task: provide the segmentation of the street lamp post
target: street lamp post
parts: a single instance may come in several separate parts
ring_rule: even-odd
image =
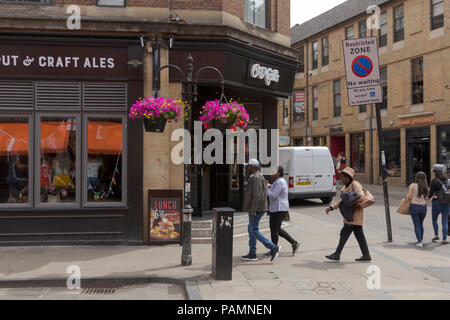
[[[196,73],[195,78],[193,76],[194,69],[193,64],[194,58],[189,54],[187,58],[186,71],[186,76],[180,67],[172,64],[164,65],[153,71],[153,89],[157,95],[158,91],[158,82],[160,71],[167,68],[173,68],[178,71],[182,78],[182,99],[189,105],[187,117],[184,122],[185,133],[184,142],[184,152],[192,152],[188,148],[190,144],[188,140],[191,138],[192,124],[192,103],[197,100],[198,91],[197,93],[198,75],[205,70],[212,70],[217,72],[221,79],[220,86],[221,84],[222,94],[221,98],[224,97],[224,78],[220,70],[212,66],[205,66],[199,69]],[[184,267],[192,264],[191,243],[191,225],[193,209],[191,205],[191,196],[190,161],[186,161],[189,157],[184,156],[185,161],[184,168],[184,205],[183,212],[182,253],[181,262]]]

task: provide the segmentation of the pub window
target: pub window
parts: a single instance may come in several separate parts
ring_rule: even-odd
[[[335,82],[334,80],[334,117],[340,117],[341,115],[341,82],[340,80],[336,80]]]
[[[293,101],[294,101],[293,105],[294,117],[294,121],[299,122],[304,122],[305,120],[305,91],[303,90],[299,90],[294,93],[294,97]]]
[[[294,145],[297,146],[301,146],[305,145],[303,143],[303,138],[294,138]]]
[[[312,58],[313,56],[312,63],[312,69],[316,69],[318,68],[319,52],[318,45],[318,41],[314,41],[312,45]]]
[[[354,37],[354,33],[353,26],[349,26],[351,27],[348,27],[345,29],[346,37],[347,40],[355,38]]]
[[[266,28],[267,27],[266,22],[266,1],[264,0],[245,0],[245,9],[244,11],[245,19],[243,19],[247,22],[262,28]]]
[[[360,173],[365,172],[365,135],[363,134],[354,134],[352,135],[351,136],[351,166],[355,171],[356,172]]]
[[[97,0],[97,6],[114,7],[125,7],[126,5],[125,0]]]
[[[299,48],[298,52],[299,56],[298,67],[297,72],[300,73],[304,73],[304,61],[305,61],[304,57],[305,53],[304,50],[304,46],[303,46]]]
[[[380,28],[379,43],[379,47],[383,47],[387,45],[387,14],[388,13],[384,12],[381,14],[380,21]]]
[[[98,116],[92,115],[85,118],[85,145],[85,170],[83,176],[87,178],[84,196],[89,206],[106,204],[110,205],[124,203],[125,193],[124,186],[124,169],[125,167],[123,154],[125,150],[124,136],[123,131],[125,119],[123,116]]]
[[[359,112],[362,113],[366,113],[367,111],[367,104],[363,104],[365,105],[360,105],[359,108]]]
[[[0,207],[21,206],[43,208],[74,208],[102,206],[109,207],[126,206],[127,193],[126,186],[127,177],[126,136],[127,84],[115,82],[103,83],[92,82],[18,81],[0,82],[0,110],[19,106],[25,111],[20,115],[0,114]],[[23,99],[12,99],[17,95]]]
[[[404,40],[404,5],[400,5],[400,6],[394,8],[394,42],[396,42]]]
[[[30,146],[32,142],[29,138],[33,136],[30,132],[30,118],[26,116],[9,116],[11,117],[1,116],[0,119],[0,207],[4,204],[10,205],[28,205],[31,199],[30,194],[31,187],[30,182],[30,174],[31,170],[29,170],[31,162],[30,155]]]
[[[379,104],[380,109],[387,109],[388,107],[388,95],[387,76],[387,67],[384,67],[380,69],[380,73],[382,92],[382,97],[383,101],[380,103]]]
[[[431,30],[436,30],[434,29],[442,28],[444,25],[444,0],[431,0]]]
[[[39,138],[36,151],[39,157],[37,174],[40,178],[35,180],[36,183],[35,188],[39,193],[37,197],[39,204],[74,204],[79,202],[79,186],[78,188],[80,158],[78,153],[79,135],[79,118],[74,114],[67,115],[51,113],[53,114],[40,113],[37,118],[37,130]]]
[[[400,134],[400,130],[391,130],[387,131],[383,131],[384,143],[385,147],[386,165],[387,172],[388,176],[399,177],[401,176],[401,157]]]
[[[318,120],[319,106],[319,101],[318,86],[314,86],[316,87],[313,87],[313,120]]]
[[[423,102],[423,58],[419,58],[412,61],[412,104],[422,104]]]
[[[325,66],[329,64],[329,46],[328,37],[324,37],[323,39],[322,37],[322,66]]]
[[[359,22],[359,38],[363,38],[367,37],[367,25],[365,20]]]

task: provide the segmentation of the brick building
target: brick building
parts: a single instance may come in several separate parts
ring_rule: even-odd
[[[183,124],[167,124],[164,133],[144,132],[142,121],[129,120],[128,113],[131,106],[139,97],[153,96],[153,65],[158,65],[175,64],[185,71],[188,54],[193,57],[194,72],[207,64],[217,67],[224,76],[226,97],[242,101],[255,121],[254,128],[277,128],[277,110],[291,94],[297,65],[297,54],[290,46],[290,0],[197,0],[0,0],[0,218],[0,244],[55,243],[147,243],[150,236],[147,191],[152,190],[184,190],[184,166],[172,164],[170,154],[175,142],[170,142],[171,133]],[[192,206],[199,212],[218,206],[231,205],[239,209],[243,191],[243,167],[199,165],[191,168]],[[199,75],[198,100],[192,107],[193,120],[197,120],[202,102],[220,98],[219,77],[214,72],[206,71]],[[160,95],[180,99],[182,87],[180,76],[173,70],[164,69],[160,77]],[[267,85],[264,80],[253,79],[248,73],[254,64],[279,70],[280,80]],[[76,28],[78,12],[81,16],[80,28]]]
[[[303,62],[296,75],[291,107],[291,115],[284,121],[290,124],[284,127],[284,135],[290,136],[292,145],[327,145],[335,158],[342,150],[346,155],[346,164],[356,169],[357,179],[365,183],[381,183],[379,164],[378,139],[376,130],[375,109],[373,105],[354,107],[348,105],[342,44],[345,39],[369,37],[372,31],[366,27],[366,19],[370,16],[365,12],[370,5],[378,5],[380,9],[380,30],[373,30],[372,35],[378,37],[380,64],[383,92],[383,101],[380,105],[386,152],[389,184],[404,186],[412,181],[414,173],[421,170],[431,175],[431,165],[437,162],[444,163],[450,168],[450,148],[448,135],[450,131],[450,35],[450,2],[437,0],[350,0],[301,25],[294,26],[291,31],[292,47],[299,52],[299,57]],[[371,144],[371,118],[372,114],[372,140]]]

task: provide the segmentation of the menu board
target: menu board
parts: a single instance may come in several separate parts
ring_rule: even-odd
[[[182,190],[149,190],[149,245],[155,245],[179,243],[181,244],[182,220]]]

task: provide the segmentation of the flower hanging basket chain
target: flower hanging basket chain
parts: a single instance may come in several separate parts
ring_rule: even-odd
[[[199,120],[201,120],[205,129],[215,128],[221,130],[230,129],[234,131],[238,129],[245,130],[250,123],[250,118],[244,106],[235,101],[227,102],[222,102],[218,100],[207,101],[201,110]]]
[[[167,122],[174,122],[176,123],[184,118],[187,107],[183,101],[162,97],[152,97],[137,100],[130,110],[129,117],[132,119],[143,119],[144,121],[145,130],[149,132],[163,132]]]

